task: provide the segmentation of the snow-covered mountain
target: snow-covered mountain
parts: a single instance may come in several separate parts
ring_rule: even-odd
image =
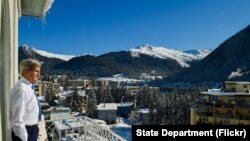
[[[72,55],[63,55],[52,53],[45,51],[36,49],[23,44],[19,49],[19,60],[28,58],[32,58],[38,60],[43,64],[42,71],[45,73],[49,72],[50,73],[60,74],[61,73],[72,73],[83,74],[87,76],[111,76],[118,73],[123,73],[132,78],[137,78],[140,74],[145,73],[149,74],[153,71],[156,72],[155,75],[164,76],[169,76],[174,74],[189,66],[194,64],[198,60],[202,58],[206,55],[206,51],[200,51],[188,53],[172,49],[168,49],[163,47],[155,47],[148,45],[140,46],[136,48],[126,51],[110,52],[99,56],[89,55],[91,54],[78,56]]]
[[[134,57],[139,57],[141,53],[142,54],[145,54],[150,56],[157,57],[162,59],[166,59],[168,58],[176,60],[182,67],[189,67],[190,65],[189,63],[196,60],[200,60],[202,59],[210,53],[213,51],[211,50],[196,50],[182,51],[174,49],[171,49],[163,47],[155,47],[151,45],[142,45],[135,48],[128,50],[131,51],[131,55]]]
[[[171,59],[175,60],[183,67],[189,67],[190,65],[189,63],[196,60],[200,60],[202,59],[212,52],[212,49],[208,50],[201,49],[199,50],[192,50],[182,51],[174,49],[171,49],[163,47],[157,47],[150,45],[142,45],[135,48],[129,50],[131,53],[132,57],[140,57],[140,54],[145,54],[154,57],[162,59]],[[67,61],[75,57],[83,56],[87,55],[96,56],[92,54],[72,55],[65,55],[52,53],[45,51],[36,49],[27,45],[21,45],[25,48],[28,48],[25,50],[29,51],[30,49],[40,55],[49,58],[57,58],[62,60]]]
[[[185,53],[192,54],[198,57],[199,61],[200,60],[204,58],[214,50],[212,49],[207,50],[201,49],[197,49],[199,50],[188,50],[183,52]]]
[[[21,45],[25,48],[28,48],[26,50],[32,49],[34,51],[40,55],[45,57],[52,58],[57,58],[62,60],[67,61],[77,56],[73,55],[64,55],[52,53],[50,53],[46,51],[36,49],[33,47],[31,47],[27,45]]]

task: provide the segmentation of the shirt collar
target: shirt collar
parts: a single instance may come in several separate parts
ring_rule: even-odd
[[[27,84],[28,85],[32,86],[33,84],[28,80],[22,76],[21,77],[21,81]]]

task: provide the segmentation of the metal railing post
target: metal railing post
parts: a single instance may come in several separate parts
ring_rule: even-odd
[[[85,115],[84,120],[84,141],[87,141],[87,118],[86,120],[87,117]]]

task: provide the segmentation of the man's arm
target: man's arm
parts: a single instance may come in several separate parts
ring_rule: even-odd
[[[17,89],[12,92],[12,94],[10,103],[11,105],[11,115],[12,113],[11,120],[12,126],[14,134],[24,141],[27,141],[28,139],[27,130],[26,132],[25,124],[23,119],[25,111],[25,104],[26,98],[25,91],[21,89]]]

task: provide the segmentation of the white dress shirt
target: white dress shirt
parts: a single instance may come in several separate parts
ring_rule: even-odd
[[[12,90],[11,93],[10,105],[11,113],[11,122],[14,133],[17,136],[23,141],[27,141],[28,137],[27,132],[25,126],[34,125],[38,124],[38,117],[39,111],[38,102],[33,90],[32,87],[33,84],[26,79],[22,77],[15,85]]]

